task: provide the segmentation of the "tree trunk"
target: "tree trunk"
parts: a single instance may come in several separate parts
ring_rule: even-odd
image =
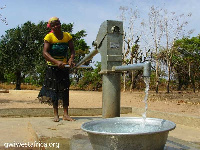
[[[156,81],[156,93],[158,93],[158,87],[159,81]]]
[[[191,83],[191,65],[190,60],[188,66],[189,70],[188,68],[189,78],[189,83]]]
[[[189,83],[192,84],[193,91],[195,94],[195,81],[193,77],[195,76],[192,77],[191,74],[191,62],[189,60],[189,67],[188,65],[189,69]]]
[[[15,90],[21,90],[21,73],[22,72],[18,71],[15,73],[16,77],[16,86]]]
[[[169,93],[170,89],[170,79],[171,81],[170,77],[171,71],[170,66],[171,68],[170,63],[169,61],[168,68],[168,76],[167,89],[167,93]]]
[[[178,74],[178,82],[179,80],[177,90],[180,91],[182,87],[183,83],[183,82],[180,76]]]
[[[193,77],[192,81],[193,91],[195,94],[195,79]]]
[[[124,88],[123,92],[127,91],[126,90],[126,73],[124,71],[123,76],[124,84]]]
[[[131,71],[131,79],[130,92],[132,92],[134,87],[134,82],[133,84],[134,80],[134,71]]]
[[[171,72],[170,67],[171,60],[170,62],[171,58],[169,58],[169,55],[171,55],[169,48],[169,42],[168,29],[168,22],[166,19],[165,26],[166,30],[166,34],[167,44],[166,42],[167,46],[166,44],[167,48],[167,57],[168,71],[168,76],[167,89],[167,93],[169,93],[170,79],[170,72],[171,74],[170,70]]]
[[[134,91],[133,90],[133,85],[134,75],[134,71],[131,71],[131,79],[130,92]],[[130,63],[133,64],[133,56],[131,54]],[[129,45],[129,47],[130,47],[130,46]],[[129,49],[129,51],[130,51],[130,50]],[[132,52],[131,51],[131,53],[132,53]]]
[[[167,84],[167,93],[169,93],[169,87],[170,81],[168,79]]]
[[[140,80],[138,80],[142,72],[143,71],[139,70],[134,72],[135,75],[131,75],[133,76],[132,86],[132,90],[136,89],[137,87],[137,82]]]
[[[158,72],[158,60],[156,60],[156,93],[158,93],[158,87],[159,83]]]

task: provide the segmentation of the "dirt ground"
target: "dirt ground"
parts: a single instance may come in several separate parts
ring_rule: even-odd
[[[157,94],[153,91],[149,91],[148,108],[150,110],[155,110],[165,112],[176,113],[186,115],[190,115],[200,117],[200,92],[192,93],[194,92],[177,92],[169,93],[161,92]],[[9,108],[49,108],[53,107],[44,104],[40,104],[37,98],[39,91],[37,90],[20,90],[18,91],[14,90],[10,90],[6,94],[5,91],[0,90],[0,109]],[[102,108],[102,92],[86,91],[76,91],[70,90],[70,108]],[[145,104],[143,100],[144,98],[144,92],[121,92],[121,107],[133,107],[144,108]]]

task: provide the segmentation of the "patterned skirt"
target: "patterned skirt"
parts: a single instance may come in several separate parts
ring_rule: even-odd
[[[69,70],[70,69],[66,68],[61,69],[55,66],[48,66],[46,70],[46,73],[44,83],[42,88],[39,93],[38,98],[41,103],[46,103],[55,107],[57,107],[61,105],[62,103],[63,107],[69,107],[69,88],[70,84],[69,75]]]

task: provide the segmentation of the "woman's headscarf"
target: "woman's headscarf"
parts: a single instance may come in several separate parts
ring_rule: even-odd
[[[60,21],[59,18],[55,17],[51,17],[48,22],[47,24],[47,28],[51,28],[50,24],[52,23],[50,22],[56,21]],[[50,33],[54,31],[52,29]]]

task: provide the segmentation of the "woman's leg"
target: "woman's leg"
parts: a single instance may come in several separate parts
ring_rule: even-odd
[[[53,105],[54,113],[54,122],[59,122],[58,108],[58,105],[53,104],[55,105]]]
[[[63,116],[63,120],[71,121],[75,121],[75,119],[72,119],[68,114],[68,106],[63,106],[64,113]]]
[[[63,120],[72,121],[76,121],[70,117],[68,113],[69,101],[69,88],[68,88],[62,93],[63,97],[63,109],[64,113],[63,116]]]

